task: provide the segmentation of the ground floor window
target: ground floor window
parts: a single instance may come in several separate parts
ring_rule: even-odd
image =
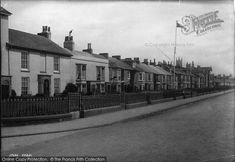
[[[22,77],[22,82],[21,89],[21,93],[22,95],[26,95],[29,94],[29,77]]]
[[[56,94],[60,93],[60,78],[55,78],[54,81],[54,93]]]
[[[101,84],[101,92],[105,92],[105,85],[103,84]]]
[[[117,92],[121,92],[121,86],[120,83],[117,87]]]

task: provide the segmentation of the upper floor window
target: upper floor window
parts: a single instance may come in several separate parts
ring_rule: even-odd
[[[142,81],[143,79],[141,71],[139,74],[139,81]]]
[[[21,93],[22,95],[26,95],[29,94],[29,77],[22,77],[21,80]]]
[[[97,80],[100,81],[104,81],[105,79],[105,67],[101,66],[97,66],[96,71],[97,71],[96,75],[97,73]]]
[[[144,79],[144,72],[140,72],[139,75],[139,81],[143,81]]]
[[[162,77],[161,75],[157,75],[157,82],[160,82]]]
[[[166,82],[167,81],[166,77],[168,76],[164,75],[163,78],[163,82]]]
[[[60,58],[56,56],[54,58],[54,72],[59,72],[60,70]]]
[[[41,68],[40,72],[46,72],[46,55],[42,55],[40,56],[41,58]]]
[[[121,70],[117,70],[117,77],[118,81],[121,81]]]
[[[24,51],[22,52],[21,53],[21,69],[24,70],[29,70],[29,56],[28,52]]]
[[[130,71],[127,71],[127,79],[130,80],[131,76],[130,75]]]
[[[153,80],[151,78],[151,74],[148,74],[148,81],[149,81]]]
[[[111,72],[111,80],[115,81],[114,80],[118,77],[116,77],[117,73],[116,69],[112,69]]]
[[[84,64],[78,64],[76,65],[77,69],[76,72],[76,76],[78,80],[86,80],[86,65]]]

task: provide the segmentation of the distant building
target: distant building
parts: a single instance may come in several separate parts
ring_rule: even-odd
[[[219,75],[214,76],[214,81],[215,87],[226,86],[230,86],[234,87],[235,85],[235,79],[231,77],[233,76],[229,75],[228,76],[219,74]]]
[[[130,65],[133,69],[132,73],[131,71],[131,77],[134,78],[130,80],[132,80],[131,83],[133,86],[133,91],[150,91],[154,90],[153,77],[153,70],[149,67],[145,65],[147,64],[140,63],[140,61],[138,57],[137,57],[133,59],[135,60],[130,59],[132,58],[127,58],[123,60],[126,63]]]
[[[70,82],[70,68],[71,58],[72,54],[59,46],[51,40],[51,31],[49,26],[43,26],[43,31],[37,35],[24,32],[12,29],[8,29],[8,16],[11,14],[1,7],[1,35],[2,57],[2,68],[1,70],[2,74],[1,78],[3,83],[3,95],[7,96],[11,94],[11,89],[15,91],[17,95],[31,95],[42,94],[48,96],[50,96],[63,91],[67,83]]]
[[[176,89],[195,88],[204,88],[213,87],[213,85],[211,75],[212,68],[210,67],[201,67],[199,66],[195,67],[193,61],[192,64],[188,63],[186,63],[186,67],[183,67],[182,58],[178,58],[176,59],[175,74],[175,79]],[[158,65],[174,75],[174,66],[171,64],[165,62],[167,61],[162,61],[164,62],[159,62]]]
[[[153,80],[154,90],[157,91],[172,89],[172,77],[171,73],[168,72],[162,68],[156,65],[155,58],[153,63],[152,61],[151,63],[151,59],[149,63],[148,60],[149,59],[144,59],[144,62],[142,63],[146,64],[148,68],[150,68],[153,74]]]
[[[212,67],[204,67],[196,66],[198,67],[194,67],[192,68],[192,72],[196,77],[197,75],[196,84],[196,88],[209,88],[213,86],[211,83],[210,85],[211,81],[210,79],[212,79],[211,76]]]
[[[106,53],[102,53],[99,55],[102,55],[107,58],[108,58],[109,62],[109,79],[110,81],[108,85],[107,84],[107,89],[109,93],[113,93],[128,92],[132,91],[131,78],[131,73],[133,70],[133,68],[132,67],[121,60],[121,56],[119,55],[108,57],[108,54]]]

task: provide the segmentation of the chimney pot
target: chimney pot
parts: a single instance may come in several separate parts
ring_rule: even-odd
[[[118,59],[119,60],[121,60],[121,56],[119,55],[115,55],[111,57]]]
[[[84,49],[83,52],[87,52],[91,54],[93,53],[93,49],[91,47],[91,43],[88,43],[87,49]]]
[[[38,35],[42,36],[46,38],[51,39],[51,35],[50,28],[49,26],[42,26],[42,32],[37,34]]]
[[[73,40],[73,36],[69,35],[70,36],[66,36],[65,39],[64,44],[64,48],[69,49],[71,51],[75,50],[74,49],[74,44],[75,44]]]

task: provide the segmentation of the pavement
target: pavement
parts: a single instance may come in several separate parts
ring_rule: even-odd
[[[54,123],[50,123],[37,125],[32,125],[12,127],[1,127],[1,138],[6,138],[26,136],[39,135],[45,134],[60,133],[70,132],[80,130],[99,127],[104,126],[111,125],[115,123],[131,120],[138,118],[140,118],[162,112],[179,107],[180,106],[203,100],[209,98],[233,92],[233,90],[226,91],[198,96],[191,98],[182,99],[156,104],[149,105],[142,107],[131,109],[124,110],[116,112],[103,114],[86,118],[82,118],[73,120]]]

